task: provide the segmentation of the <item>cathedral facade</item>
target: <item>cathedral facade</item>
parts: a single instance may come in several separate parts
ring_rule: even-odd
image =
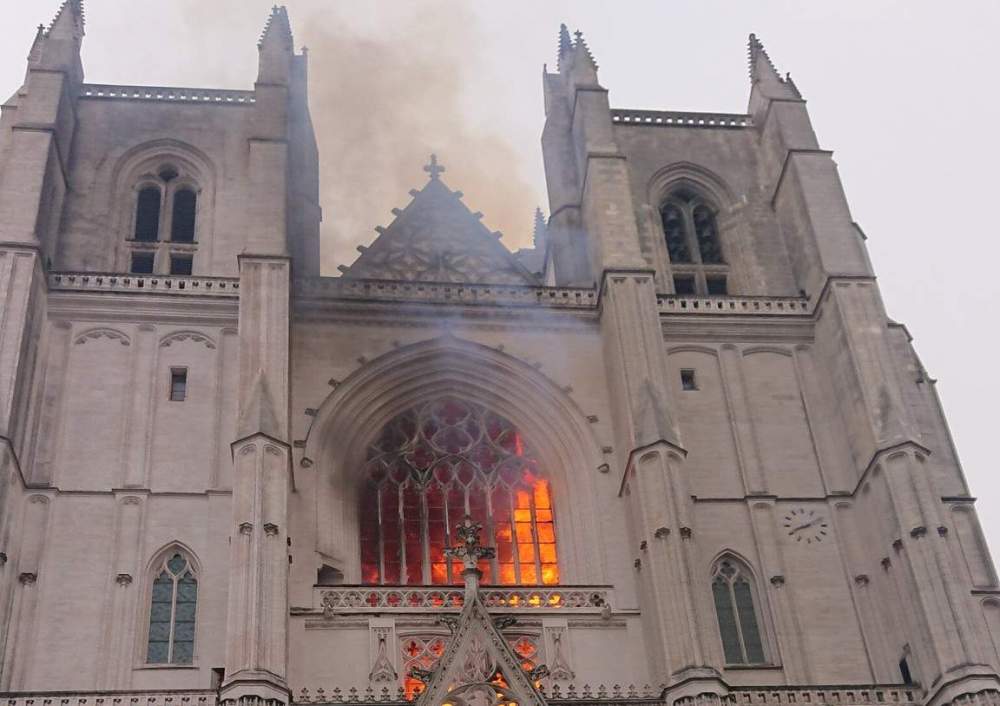
[[[750,104],[744,113],[695,113],[612,108],[583,35],[560,30],[557,67],[545,71],[542,146],[551,215],[537,218],[534,247],[510,252],[431,157],[412,197],[336,277],[319,274],[319,160],[308,108],[306,56],[295,53],[287,12],[275,7],[259,42],[259,73],[252,91],[88,84],[79,58],[85,25],[80,0],[67,0],[31,46],[25,82],[2,107],[0,132],[0,704],[10,706],[280,706],[295,704],[682,706],[1000,704],[1000,587],[935,390],[903,328],[886,314],[860,229],[852,220],[831,152],[819,146],[800,91],[750,36]]]

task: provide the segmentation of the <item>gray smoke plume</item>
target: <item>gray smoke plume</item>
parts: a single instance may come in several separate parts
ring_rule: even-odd
[[[475,124],[463,109],[466,89],[475,81],[476,58],[483,34],[468,3],[457,0],[434,0],[418,3],[382,3],[373,31],[364,31],[346,17],[356,5],[309,0],[289,5],[298,44],[309,48],[311,110],[320,150],[324,273],[333,274],[337,264],[349,264],[356,257],[355,246],[372,241],[375,225],[385,225],[392,219],[391,208],[406,206],[411,188],[422,188],[427,176],[421,169],[433,151],[448,170],[442,177],[454,189],[464,191],[466,205],[485,214],[484,224],[505,233],[503,242],[511,249],[530,245],[533,209],[540,199],[522,175],[524,156],[489,125]]]

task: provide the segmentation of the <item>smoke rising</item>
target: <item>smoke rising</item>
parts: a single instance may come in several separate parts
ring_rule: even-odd
[[[447,170],[442,177],[451,188],[465,192],[464,202],[474,211],[483,211],[486,226],[505,232],[504,243],[511,249],[530,245],[533,211],[542,199],[523,177],[523,158],[489,123],[476,120],[467,109],[468,89],[476,80],[476,57],[483,43],[484,32],[468,5],[458,0],[434,0],[421,4],[393,3],[389,14],[379,13],[370,29],[359,28],[357,20],[346,17],[348,5],[316,1],[294,3],[289,7],[298,45],[309,47],[310,106],[320,152],[321,202],[324,209],[322,264],[324,273],[333,275],[337,264],[349,264],[356,256],[355,247],[375,238],[374,226],[392,221],[391,208],[406,206],[411,188],[422,188],[427,176],[421,169],[433,151]]]

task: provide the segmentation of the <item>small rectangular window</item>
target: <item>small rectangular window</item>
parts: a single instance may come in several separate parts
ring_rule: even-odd
[[[186,398],[187,376],[187,368],[171,368],[170,395],[170,401],[184,401]]]
[[[691,369],[682,369],[680,372],[682,388],[685,391],[693,391],[698,389],[696,379],[695,370]]]
[[[727,280],[725,276],[714,276],[706,278],[707,290],[709,295],[727,295]]]
[[[170,266],[170,275],[192,275],[193,257],[189,255],[171,255]]]
[[[154,260],[155,254],[152,252],[133,252],[131,258],[131,263],[130,272],[134,274],[152,274],[154,270]]]
[[[693,276],[689,275],[674,275],[674,288],[676,294],[685,295],[690,295],[695,294],[695,281]]]

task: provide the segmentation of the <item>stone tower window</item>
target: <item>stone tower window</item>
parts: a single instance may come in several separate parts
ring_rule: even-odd
[[[698,195],[687,189],[678,189],[669,196],[660,209],[661,220],[672,277],[674,294],[720,296],[728,294],[727,280],[728,268],[725,262],[714,208]]]
[[[179,550],[167,552],[162,562],[155,566],[151,592],[146,657],[147,664],[172,664],[185,665],[193,662],[198,581],[189,558]]]
[[[367,584],[461,584],[461,562],[448,561],[443,550],[454,543],[454,527],[467,514],[484,526],[484,544],[496,547],[496,557],[481,562],[485,583],[515,585],[557,584],[559,580],[553,510],[549,483],[540,469],[536,454],[509,420],[480,405],[450,396],[442,396],[418,405],[396,416],[385,426],[370,447],[365,467],[366,483],[360,507],[362,579]]]
[[[170,163],[161,166],[154,172],[148,171],[139,176],[139,183],[133,192],[134,208],[130,238],[126,244],[129,271],[134,274],[153,274],[192,275],[197,244],[197,232],[198,188],[192,175]]]
[[[188,189],[182,189],[174,193],[172,218],[171,241],[193,243],[195,234],[195,218],[197,197],[195,193]]]
[[[731,557],[718,560],[713,571],[712,591],[726,663],[730,665],[745,664],[760,664],[765,662],[764,648],[755,604],[753,578],[748,568]]]
[[[140,190],[137,200],[134,237],[136,241],[149,242],[158,241],[161,205],[161,193],[159,188],[151,186]]]

